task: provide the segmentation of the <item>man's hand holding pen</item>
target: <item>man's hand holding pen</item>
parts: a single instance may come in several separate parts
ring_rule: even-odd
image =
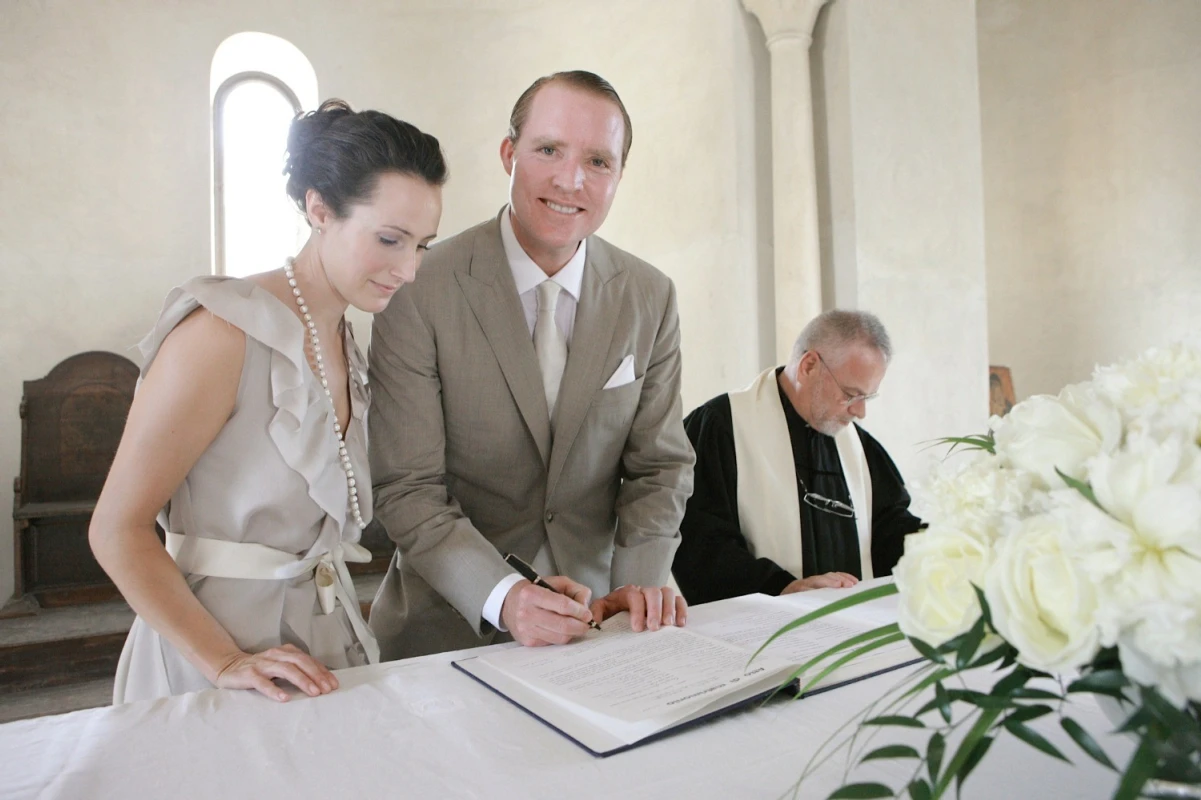
[[[564,644],[585,634],[593,617],[588,605],[592,590],[564,576],[552,576],[543,579],[551,588],[544,588],[524,579],[513,586],[506,595],[501,612],[501,619],[516,641],[527,646],[539,646],[551,644]]]

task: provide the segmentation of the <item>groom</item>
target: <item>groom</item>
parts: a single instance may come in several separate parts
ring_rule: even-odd
[[[586,632],[588,621],[629,609],[634,630],[684,623],[685,603],[666,586],[686,500],[691,490],[694,457],[682,426],[678,314],[674,284],[655,268],[593,235],[610,210],[633,136],[627,111],[610,83],[590,72],[574,71],[539,78],[517,101],[499,154],[510,179],[509,202],[497,216],[434,247],[414,283],[400,291],[385,313],[376,316],[370,350],[371,387],[370,450],[377,517],[399,549],[374,601],[370,623],[386,660],[492,643],[500,630],[526,645],[562,643]],[[557,592],[532,585],[503,561],[507,552],[517,555],[550,579]]]

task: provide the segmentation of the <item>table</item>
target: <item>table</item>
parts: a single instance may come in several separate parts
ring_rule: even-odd
[[[610,758],[599,760],[449,665],[459,652],[339,671],[340,689],[322,698],[297,697],[283,705],[249,692],[217,690],[0,725],[0,798],[155,798],[225,800],[240,798],[571,798],[739,800],[793,796],[793,785],[812,753],[838,726],[896,683],[900,673],[883,675],[794,702],[783,700],[735,714]],[[1117,777],[1081,754],[1056,725],[1043,718],[1033,724],[1075,762],[1074,768],[1045,756],[1004,734],[965,785],[965,798],[1105,798],[1113,792]],[[1097,737],[1115,763],[1124,764],[1133,748],[1124,738],[1103,734],[1112,728],[1090,697],[1075,703],[1072,715]],[[797,797],[824,798],[841,782],[841,767],[831,764],[805,783]],[[857,770],[855,779],[882,779],[896,787],[907,778],[912,763],[874,762],[874,768]],[[900,729],[888,729],[879,744],[899,741]],[[705,606],[690,609],[691,619],[703,619]]]

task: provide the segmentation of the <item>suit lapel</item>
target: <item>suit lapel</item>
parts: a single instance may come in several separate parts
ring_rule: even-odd
[[[553,490],[571,447],[578,434],[595,395],[607,376],[603,374],[606,366],[605,358],[610,348],[619,316],[626,273],[615,265],[601,242],[593,237],[588,243],[584,274],[569,354],[559,393],[554,436],[549,468],[548,493]]]
[[[544,466],[549,461],[551,453],[551,437],[549,419],[540,371],[521,303],[502,245],[498,220],[480,230],[476,237],[469,271],[456,274],[461,288],[486,338],[503,373],[511,394],[539,450]]]

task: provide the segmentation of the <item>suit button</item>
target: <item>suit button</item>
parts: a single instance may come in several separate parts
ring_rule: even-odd
[[[545,515],[545,522],[549,523],[553,522],[555,515],[553,511],[547,511]]]

